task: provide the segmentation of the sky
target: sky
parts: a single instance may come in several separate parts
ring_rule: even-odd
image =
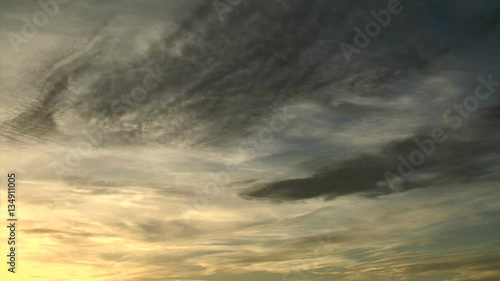
[[[0,0],[0,280],[193,281],[353,281],[370,280],[491,281],[500,279],[500,3],[495,1],[407,0],[346,1],[314,0],[165,0],[51,0],[29,1]],[[8,272],[7,176],[11,172],[16,174],[16,273]]]

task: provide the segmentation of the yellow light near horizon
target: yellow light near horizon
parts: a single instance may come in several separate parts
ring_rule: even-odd
[[[32,281],[36,280],[47,281],[63,281],[70,280],[89,281],[112,280],[104,269],[97,271],[92,267],[87,265],[71,264],[43,263],[43,256],[40,256],[40,261],[25,261],[21,260],[16,268],[17,269],[15,274],[8,272],[6,267],[0,271],[0,280],[11,281]],[[101,277],[103,276],[107,276],[109,277]]]

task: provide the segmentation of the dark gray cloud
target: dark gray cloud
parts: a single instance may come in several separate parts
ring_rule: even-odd
[[[380,183],[386,181],[386,172],[390,172],[404,181],[400,188],[406,190],[439,184],[492,181],[499,181],[498,175],[500,152],[500,133],[497,128],[500,120],[500,106],[484,108],[475,118],[470,120],[455,131],[448,127],[441,128],[445,133],[448,139],[443,143],[434,143],[434,152],[424,158],[423,164],[414,165],[408,160],[413,151],[418,151],[425,156],[422,149],[416,144],[415,139],[422,141],[431,139],[433,128],[428,128],[426,134],[423,132],[407,139],[391,142],[381,147],[380,152],[372,155],[362,155],[323,167],[310,177],[284,180],[255,186],[242,194],[247,198],[265,198],[277,200],[298,200],[318,197],[333,198],[353,194],[362,194],[372,196],[387,194],[393,192],[389,186]],[[412,166],[413,173],[401,174],[398,170],[403,161],[399,160],[400,155]],[[320,158],[321,163],[325,163],[326,159]],[[402,168],[404,173],[410,168]]]
[[[221,23],[211,3],[200,4],[184,22],[178,24],[177,30],[150,44],[149,51],[121,61],[104,63],[101,57],[91,53],[80,53],[75,60],[68,62],[59,61],[65,66],[52,75],[47,76],[40,91],[40,98],[34,113],[23,113],[9,124],[15,128],[23,127],[31,131],[53,132],[59,129],[53,120],[68,109],[83,123],[91,127],[98,121],[106,136],[106,140],[126,144],[153,143],[183,143],[189,145],[215,145],[245,135],[270,114],[272,109],[297,99],[316,98],[319,91],[328,87],[334,87],[355,96],[382,96],[389,100],[398,96],[398,92],[391,90],[392,82],[404,80],[412,72],[428,73],[436,70],[435,60],[443,56],[453,47],[470,45],[484,36],[490,36],[498,24],[499,6],[495,5],[464,12],[466,3],[451,1],[425,1],[402,2],[405,12],[394,16],[391,23],[351,64],[347,64],[338,46],[341,41],[351,42],[355,35],[353,25],[364,26],[370,11],[384,9],[388,1],[346,1],[342,2],[297,0],[288,2],[256,1],[245,1],[226,16],[225,22]],[[151,64],[160,66],[163,72],[160,86],[148,92],[145,100],[118,111],[112,109],[111,104],[129,94],[134,87],[141,84],[147,72],[144,68]],[[338,111],[354,112],[378,110],[352,104],[342,104]],[[79,85],[78,95],[70,99],[67,94],[68,80]],[[105,26],[99,30],[108,38],[114,35]],[[94,47],[96,53],[105,49],[106,40]],[[94,77],[94,83],[83,83],[84,78]],[[475,6],[486,6],[482,1]],[[22,134],[17,139],[27,138]]]

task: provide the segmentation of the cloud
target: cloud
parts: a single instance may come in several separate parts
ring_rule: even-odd
[[[431,138],[432,128],[427,128],[428,135],[421,134],[405,139],[391,142],[381,147],[379,153],[371,155],[362,155],[342,161],[329,167],[324,167],[316,173],[309,177],[283,180],[255,186],[241,194],[246,198],[265,198],[279,200],[299,200],[320,197],[330,199],[351,194],[382,195],[394,192],[385,184],[379,184],[386,182],[385,172],[390,172],[398,176],[398,168],[402,163],[397,156],[401,156],[407,160],[414,150],[423,150],[416,145],[415,139],[421,141]],[[498,179],[493,170],[499,168],[496,159],[500,153],[500,148],[497,144],[500,140],[500,134],[495,129],[500,118],[500,106],[495,106],[483,109],[479,116],[456,131],[450,128],[444,131],[448,138],[444,143],[434,143],[434,152],[427,157],[422,165],[413,167],[415,171],[412,176],[405,178],[404,190],[440,184],[483,181],[494,181]]]
[[[498,130],[499,112],[496,96],[486,102],[456,131],[441,119],[446,108],[474,92],[477,75],[498,74],[500,62],[498,50],[499,5],[483,1],[402,1],[405,11],[393,18],[390,25],[348,64],[338,46],[341,41],[352,42],[355,35],[354,26],[363,26],[371,19],[370,10],[379,11],[387,6],[387,1],[307,1],[243,1],[221,23],[210,1],[154,1],[143,3],[135,1],[80,1],[53,20],[56,25],[41,33],[29,64],[2,55],[2,74],[5,65],[38,70],[9,72],[12,76],[0,76],[3,92],[15,106],[2,106],[1,137],[10,139],[2,144],[2,169],[17,169],[20,181],[23,216],[23,263],[39,276],[64,280],[118,279],[137,280],[281,280],[286,273],[306,270],[311,280],[388,280],[415,276],[416,280],[472,279],[489,280],[496,276],[497,253],[492,253],[498,239],[497,191],[500,134]],[[428,138],[436,126],[444,129],[449,140],[436,146],[435,152],[402,183],[402,192],[395,192],[384,183],[386,170],[398,175],[399,154],[406,158],[418,147],[414,141]],[[249,141],[285,105],[296,117],[290,125],[254,155],[238,150],[242,140]],[[98,141],[60,181],[56,181],[50,163],[66,164],[89,135]],[[160,81],[139,101],[130,95],[158,65]],[[16,17],[9,15],[7,29],[15,28]],[[213,192],[215,177],[225,186]],[[200,192],[207,205],[196,204]]]
[[[229,15],[226,24],[220,23],[210,3],[199,4],[191,16],[158,40],[148,39],[148,51],[128,58],[106,62],[106,56],[95,56],[91,53],[81,54],[76,60],[60,61],[61,71],[45,77],[43,83],[49,86],[41,89],[36,112],[23,119],[24,112],[10,122],[13,127],[38,127],[44,132],[63,131],[71,127],[57,121],[57,116],[77,116],[77,127],[92,127],[99,123],[106,137],[103,143],[128,144],[181,144],[189,146],[207,146],[220,145],[245,136],[272,113],[272,109],[278,108],[287,102],[313,97],[324,89],[338,88],[353,95],[370,96],[382,96],[389,100],[399,95],[390,89],[392,84],[406,78],[413,71],[421,71],[424,64],[428,70],[447,50],[456,46],[458,38],[462,45],[474,40],[479,29],[484,35],[497,25],[493,16],[498,7],[474,12],[474,17],[485,17],[485,22],[463,24],[458,20],[465,15],[456,14],[452,3],[442,4],[441,11],[452,20],[449,25],[439,25],[440,32],[450,35],[436,38],[425,31],[436,27],[438,19],[425,12],[437,8],[435,3],[408,4],[406,15],[394,19],[386,34],[382,35],[351,64],[346,64],[338,46],[340,42],[353,37],[352,23],[363,22],[361,15],[352,11],[361,7],[367,11],[385,8],[386,1],[332,3],[328,1],[296,1],[287,4],[261,1],[244,2]],[[147,68],[152,62],[162,68],[162,81],[158,87],[148,92],[146,99],[118,111],[112,110],[112,103],[124,99],[136,85],[141,85]],[[95,52],[103,51],[115,34],[112,22],[104,26],[99,33],[106,33],[101,46],[95,46]],[[370,107],[361,107],[348,103],[340,103],[339,111],[352,112],[369,111]],[[67,89],[71,81],[78,90],[78,95],[69,101],[63,94]],[[415,39],[427,47],[424,59],[414,45]],[[381,39],[389,39],[399,42],[390,46],[379,44]],[[409,27],[416,36],[407,37]],[[472,37],[463,42],[464,32]],[[44,121],[42,125],[29,123]],[[136,40],[133,36],[130,40],[132,45]]]

